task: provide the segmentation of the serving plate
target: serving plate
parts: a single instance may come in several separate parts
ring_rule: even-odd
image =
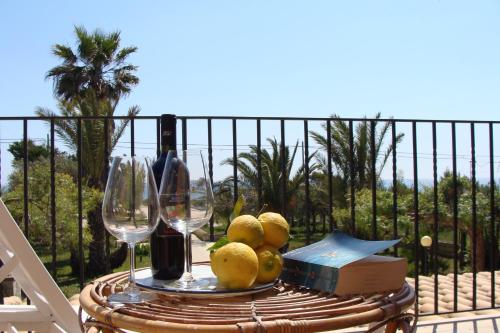
[[[275,285],[276,281],[270,283],[260,284],[255,284],[251,288],[245,289],[227,289],[219,284],[209,265],[193,265],[192,268],[194,277],[199,281],[200,288],[194,289],[183,289],[176,285],[176,280],[160,280],[152,278],[152,273],[150,269],[141,270],[136,272],[136,283],[139,287],[169,295],[182,295],[194,298],[234,297],[258,293],[270,289]]]

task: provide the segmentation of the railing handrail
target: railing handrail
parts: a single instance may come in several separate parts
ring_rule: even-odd
[[[205,120],[209,119],[216,120],[261,120],[278,121],[282,120],[297,121],[302,121],[306,120],[311,121],[329,121],[333,120],[346,121],[372,121],[390,122],[394,121],[400,123],[402,122],[411,123],[415,122],[420,123],[446,123],[485,124],[500,124],[500,120],[475,120],[453,119],[434,119],[396,118],[342,117],[291,117],[269,116],[187,116],[177,115],[177,119],[196,120]],[[87,119],[91,120],[106,119],[113,119],[122,120],[129,119],[146,120],[159,119],[161,116],[148,116],[144,115],[130,116],[121,116],[114,115],[110,116],[39,116],[0,116],[0,121],[4,121],[11,120],[15,121],[28,120],[46,120],[59,119],[64,120]]]

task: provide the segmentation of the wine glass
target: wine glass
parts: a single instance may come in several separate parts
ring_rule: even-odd
[[[184,150],[180,152],[183,156],[178,156],[177,151],[171,149],[168,153],[163,173],[159,193],[161,218],[172,228],[180,232],[184,235],[185,248],[185,270],[181,278],[174,283],[174,286],[184,289],[198,289],[204,286],[201,280],[196,280],[192,273],[191,238],[191,233],[205,225],[213,214],[214,200],[210,179],[207,174],[208,172],[202,150]]]
[[[113,157],[106,186],[102,209],[102,215],[105,227],[116,238],[127,243],[130,251],[130,267],[129,284],[122,292],[113,294],[108,297],[108,302],[127,303],[140,303],[155,298],[150,294],[141,292],[135,282],[135,244],[147,238],[157,227],[159,220],[159,204],[158,193],[150,162],[147,158],[120,156]]]

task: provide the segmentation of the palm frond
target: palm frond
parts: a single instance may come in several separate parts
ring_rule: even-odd
[[[385,166],[387,161],[393,150],[395,148],[392,143],[387,147],[387,148],[382,159],[382,161],[377,172],[377,178],[380,178],[380,176]],[[395,139],[396,147],[402,141],[404,137],[404,133],[400,133],[396,135]]]
[[[128,56],[133,53],[137,51],[138,48],[134,46],[130,46],[132,47],[125,47],[121,49],[121,50],[117,52],[116,57],[117,63],[119,64],[123,63]]]
[[[100,30],[90,33],[82,26],[75,26],[75,31],[77,46],[75,51],[65,45],[57,44],[53,46],[53,53],[63,60],[61,64],[51,69],[46,75],[46,79],[53,79],[54,96],[68,100],[82,98],[88,89],[94,90],[99,99],[110,99],[117,102],[121,97],[130,93],[132,87],[138,84],[139,78],[133,74],[138,69],[135,65],[123,63],[127,56],[136,51],[137,47],[127,47],[120,50],[120,31],[107,34]]]
[[[73,64],[77,62],[77,58],[76,56],[71,49],[71,48],[65,45],[59,44],[55,44],[52,49],[52,53],[57,56],[63,59],[64,64]]]
[[[56,118],[54,118],[54,131],[61,139],[67,147],[74,151],[76,150],[76,126],[74,125],[74,121],[70,121]],[[54,112],[47,108],[37,107],[35,109],[35,114],[40,117],[53,117],[58,116]],[[50,120],[46,120],[47,123],[50,123]]]
[[[383,141],[385,138],[387,134],[388,130],[391,125],[391,123],[389,122],[384,122],[384,124],[382,128],[378,133],[376,131],[376,147],[375,145],[376,151],[376,156],[379,156],[380,152],[380,148],[381,149],[383,145]]]
[[[82,26],[75,26],[75,33],[78,40],[78,55],[80,59],[83,63],[87,64],[91,63],[94,56],[96,52],[96,46],[92,37],[88,33],[86,29]]]
[[[130,120],[131,119],[123,119],[115,129],[111,139],[111,146],[114,150],[114,148],[121,137]],[[140,107],[136,105],[129,108],[127,115],[130,118],[135,117],[140,111]]]

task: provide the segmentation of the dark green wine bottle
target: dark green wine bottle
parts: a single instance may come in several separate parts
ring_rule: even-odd
[[[162,219],[158,225],[157,229],[151,234],[150,240],[151,269],[154,278],[164,280],[177,279],[184,273],[184,246],[183,235],[177,231],[167,226],[167,225]],[[164,168],[169,150],[176,150],[176,119],[175,115],[165,114],[161,116],[160,128],[161,130],[161,153],[157,160],[152,166],[156,184],[159,189]]]

